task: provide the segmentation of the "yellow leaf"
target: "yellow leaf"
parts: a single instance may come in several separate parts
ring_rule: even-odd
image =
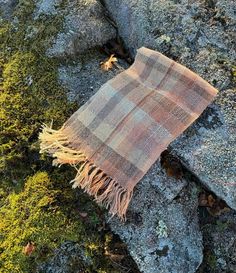
[[[112,69],[114,63],[117,62],[117,58],[113,56],[115,55],[113,53],[109,58],[109,59],[104,62],[102,62],[100,63],[102,70],[107,71],[110,69]]]

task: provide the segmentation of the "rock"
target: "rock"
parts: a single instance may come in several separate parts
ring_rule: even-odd
[[[236,166],[235,161],[236,139],[236,133],[234,109],[236,109],[235,90],[229,89],[220,92],[213,104],[207,108],[199,119],[171,144],[172,152],[180,157],[185,164],[195,173],[204,185],[214,192],[221,198],[225,200],[229,206],[236,209]]]
[[[144,46],[150,47],[178,58],[187,53],[194,55],[201,49],[213,47],[227,51],[232,57],[235,52],[233,45],[234,40],[232,38],[234,26],[236,4],[234,0],[202,1],[177,0],[177,1],[168,0],[104,0],[106,7],[117,24],[119,33],[134,57],[136,53],[137,48]]]
[[[146,46],[159,51],[171,58],[180,62],[197,73],[214,86],[220,90],[219,94],[214,103],[209,106],[204,113],[189,129],[170,145],[174,153],[183,160],[190,170],[198,176],[203,183],[229,204],[232,208],[236,209],[236,172],[233,154],[235,143],[235,124],[233,114],[233,101],[235,101],[235,90],[230,90],[233,86],[231,70],[233,66],[233,62],[236,58],[236,48],[234,35],[236,23],[236,2],[231,0],[201,1],[173,1],[153,0],[149,1],[137,0],[105,0],[106,6],[118,27],[118,31],[133,56],[134,56],[138,47]]]
[[[235,202],[235,192],[232,186],[224,185],[225,181],[233,181],[233,171],[230,159],[232,155],[229,149],[233,142],[232,98],[233,90],[224,91],[232,85],[231,80],[230,66],[235,54],[232,44],[231,34],[234,14],[223,4],[216,2],[217,14],[213,17],[214,11],[209,2],[196,1],[190,5],[187,1],[138,1],[111,0],[105,1],[107,7],[118,26],[119,33],[133,56],[138,48],[144,45],[157,50],[178,61],[195,71],[212,84],[221,90],[217,99],[190,128],[170,145],[171,150],[199,177],[202,182],[233,207]],[[195,272],[201,263],[203,258],[202,236],[198,226],[197,205],[197,187],[191,182],[188,186],[186,181],[167,177],[157,161],[135,189],[128,213],[128,219],[125,224],[121,223],[115,218],[110,220],[111,229],[125,241],[132,256],[137,263],[141,271],[145,273],[161,272],[176,273],[188,273]],[[105,73],[99,69],[99,63],[107,57],[95,50],[91,50],[78,58],[74,57],[72,62],[59,66],[59,77],[61,81],[70,91],[70,98],[78,100],[81,104],[87,101],[105,82],[113,77],[123,69],[116,69]],[[47,52],[55,56],[73,56],[87,48],[83,44],[81,49],[70,48],[66,32],[59,35],[54,46]],[[73,22],[66,18],[67,29],[73,28]],[[67,42],[60,47],[60,37]],[[226,15],[226,26],[222,21]]]
[[[203,233],[204,243],[204,260],[202,264],[197,272],[200,273],[210,272],[219,273],[231,273],[236,272],[236,250],[235,246],[236,242],[236,212],[232,211],[217,218],[213,219],[205,213],[200,211],[201,224],[201,228]]]
[[[61,5],[63,1],[61,0],[41,0],[36,2],[36,9],[34,14],[34,18],[37,19],[41,14],[48,15],[53,15],[57,14],[61,12],[60,9],[60,5]]]
[[[73,272],[80,273],[84,273],[92,263],[92,261],[88,256],[87,257],[84,249],[81,245],[71,242],[65,242],[57,249],[55,251],[51,258],[45,262],[41,263],[38,267],[36,272],[39,273],[75,273]]]
[[[70,100],[76,100],[81,105],[87,101],[103,84],[127,67],[126,63],[119,59],[118,62],[119,67],[114,66],[114,68],[108,71],[103,71],[100,67],[100,62],[106,60],[107,56],[95,49],[86,52],[86,54],[80,56],[80,58],[76,59],[69,64],[61,64],[58,71],[59,79],[64,86],[69,90],[69,96]]]
[[[146,273],[152,272],[168,272],[173,267],[178,273],[183,266],[188,273],[195,272],[202,260],[202,247],[201,234],[198,227],[198,221],[196,212],[197,202],[197,189],[193,184],[193,188],[186,191],[187,181],[183,179],[177,180],[166,176],[158,161],[149,171],[135,189],[135,193],[129,210],[128,223],[124,224],[115,219],[110,222],[111,229],[122,238],[127,243],[129,251],[134,259],[138,264],[140,270]],[[61,65],[59,69],[59,78],[63,85],[70,90],[70,98],[77,101],[82,104],[88,100],[105,82],[113,77],[128,66],[119,60],[119,68],[114,68],[106,73],[99,68],[99,63],[107,57],[96,50],[92,50],[71,64]],[[173,200],[180,194],[181,196],[181,202]],[[167,237],[159,238],[166,233]],[[147,245],[146,236],[150,241]],[[168,267],[165,268],[168,259]]]
[[[18,2],[17,0],[0,0],[0,19],[2,15],[3,19],[4,18],[10,19],[14,10],[14,9],[16,6]]]
[[[160,163],[156,162],[135,188],[133,199],[131,201],[127,216],[127,222],[122,223],[116,218],[110,219],[110,226],[114,233],[116,233],[125,241],[132,256],[138,265],[141,272],[150,273],[156,272],[169,273],[194,273],[202,261],[202,238],[198,223],[197,208],[197,195],[198,191],[195,185],[192,183],[186,186],[186,181],[177,180],[168,178],[160,167]],[[172,191],[172,196],[169,195]]]
[[[170,145],[171,150],[177,157],[181,158],[184,163],[200,180],[205,185],[226,201],[232,208],[236,209],[236,172],[233,154],[235,143],[235,118],[233,114],[235,95],[235,91],[231,89],[233,85],[231,71],[232,63],[236,58],[234,33],[236,18],[235,11],[236,7],[235,2],[230,0],[218,1],[175,1],[105,0],[106,6],[117,25],[119,34],[123,39],[132,56],[135,56],[137,48],[144,46],[160,51],[169,57],[182,63],[197,73],[221,91],[213,104],[209,106],[195,123]],[[195,272],[201,260],[201,245],[199,241],[200,235],[196,224],[189,227],[191,232],[197,228],[197,236],[187,236],[185,210],[189,208],[188,201],[170,200],[168,204],[160,202],[167,191],[155,193],[147,179],[150,175],[149,181],[156,181],[156,185],[164,185],[168,188],[169,179],[165,179],[161,176],[151,175],[151,170],[137,186],[130,208],[131,213],[139,220],[128,222],[124,227],[116,221],[111,222],[112,229],[120,235],[126,242],[133,257],[143,272]],[[167,231],[171,223],[182,222],[183,228],[180,233],[174,228],[171,233],[168,243],[163,243],[154,235],[156,226],[160,224],[157,219],[163,220],[167,227]],[[176,247],[184,248],[188,237],[188,247],[186,253],[195,253],[195,260],[188,257],[178,249],[180,255],[176,254]],[[225,257],[218,261],[223,266],[228,261]],[[153,245],[149,246],[148,238],[155,238]],[[152,253],[164,255],[157,259]],[[189,195],[187,191],[184,195],[187,199]],[[172,237],[175,232],[179,234]],[[198,216],[195,216],[195,224]],[[161,239],[166,241],[168,237]],[[176,219],[175,214],[180,216]],[[195,209],[191,208],[193,214]]]
[[[110,39],[116,37],[116,29],[105,19],[103,6],[96,0],[87,1],[85,0],[79,0],[69,1],[65,9],[60,0],[52,0],[48,1],[42,0],[37,3],[34,15],[36,20],[39,16],[44,15],[52,16],[55,14],[62,15],[64,20],[63,29],[57,36],[52,47],[48,49],[47,53],[49,56],[58,57],[74,56],[82,53],[91,48],[102,45]]]

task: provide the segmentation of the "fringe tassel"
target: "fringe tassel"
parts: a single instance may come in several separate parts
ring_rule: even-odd
[[[72,188],[81,187],[86,192],[94,197],[97,203],[105,206],[113,216],[116,214],[124,221],[126,220],[126,212],[130,201],[132,197],[132,191],[124,188],[118,184],[119,183],[110,177],[86,158],[85,154],[68,147],[69,142],[66,136],[63,132],[63,127],[59,130],[54,130],[50,127],[44,124],[42,131],[39,136],[40,144],[40,152],[43,153],[45,152],[49,154],[54,158],[53,165],[60,165],[68,163],[77,169],[77,176],[69,183],[73,183]],[[79,169],[76,167],[80,164]]]

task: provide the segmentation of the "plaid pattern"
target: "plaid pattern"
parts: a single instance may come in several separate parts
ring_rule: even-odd
[[[72,148],[82,150],[87,157],[111,177],[118,181],[124,187],[134,187],[158,158],[161,152],[196,119],[212,100],[218,91],[200,77],[185,67],[157,52],[143,47],[139,49],[134,63],[131,67],[103,85],[97,93],[69,119],[65,125],[66,133],[69,137]]]
[[[185,67],[158,52],[143,47],[138,50],[134,65],[103,85],[100,89],[92,98],[70,117],[63,127],[63,132],[67,137],[67,146],[76,151],[81,151],[87,159],[117,182],[122,188],[132,190],[137,183],[145,174],[151,166],[158,158],[163,150],[196,119],[213,99],[218,91],[200,77]]]

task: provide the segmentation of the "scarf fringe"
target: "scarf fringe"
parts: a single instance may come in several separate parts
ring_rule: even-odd
[[[69,142],[62,128],[59,130],[53,130],[50,126],[44,125],[39,136],[40,142],[40,152],[42,153],[46,152],[54,158],[53,163],[54,166],[60,166],[64,164],[71,164],[77,171],[77,175],[71,182],[73,188],[80,187],[91,196],[93,196],[97,203],[105,206],[113,216],[117,214],[122,220],[126,221],[126,212],[133,193],[132,190],[125,189],[115,180],[110,177],[93,163],[87,159],[85,154],[81,151],[77,151],[69,147]]]

